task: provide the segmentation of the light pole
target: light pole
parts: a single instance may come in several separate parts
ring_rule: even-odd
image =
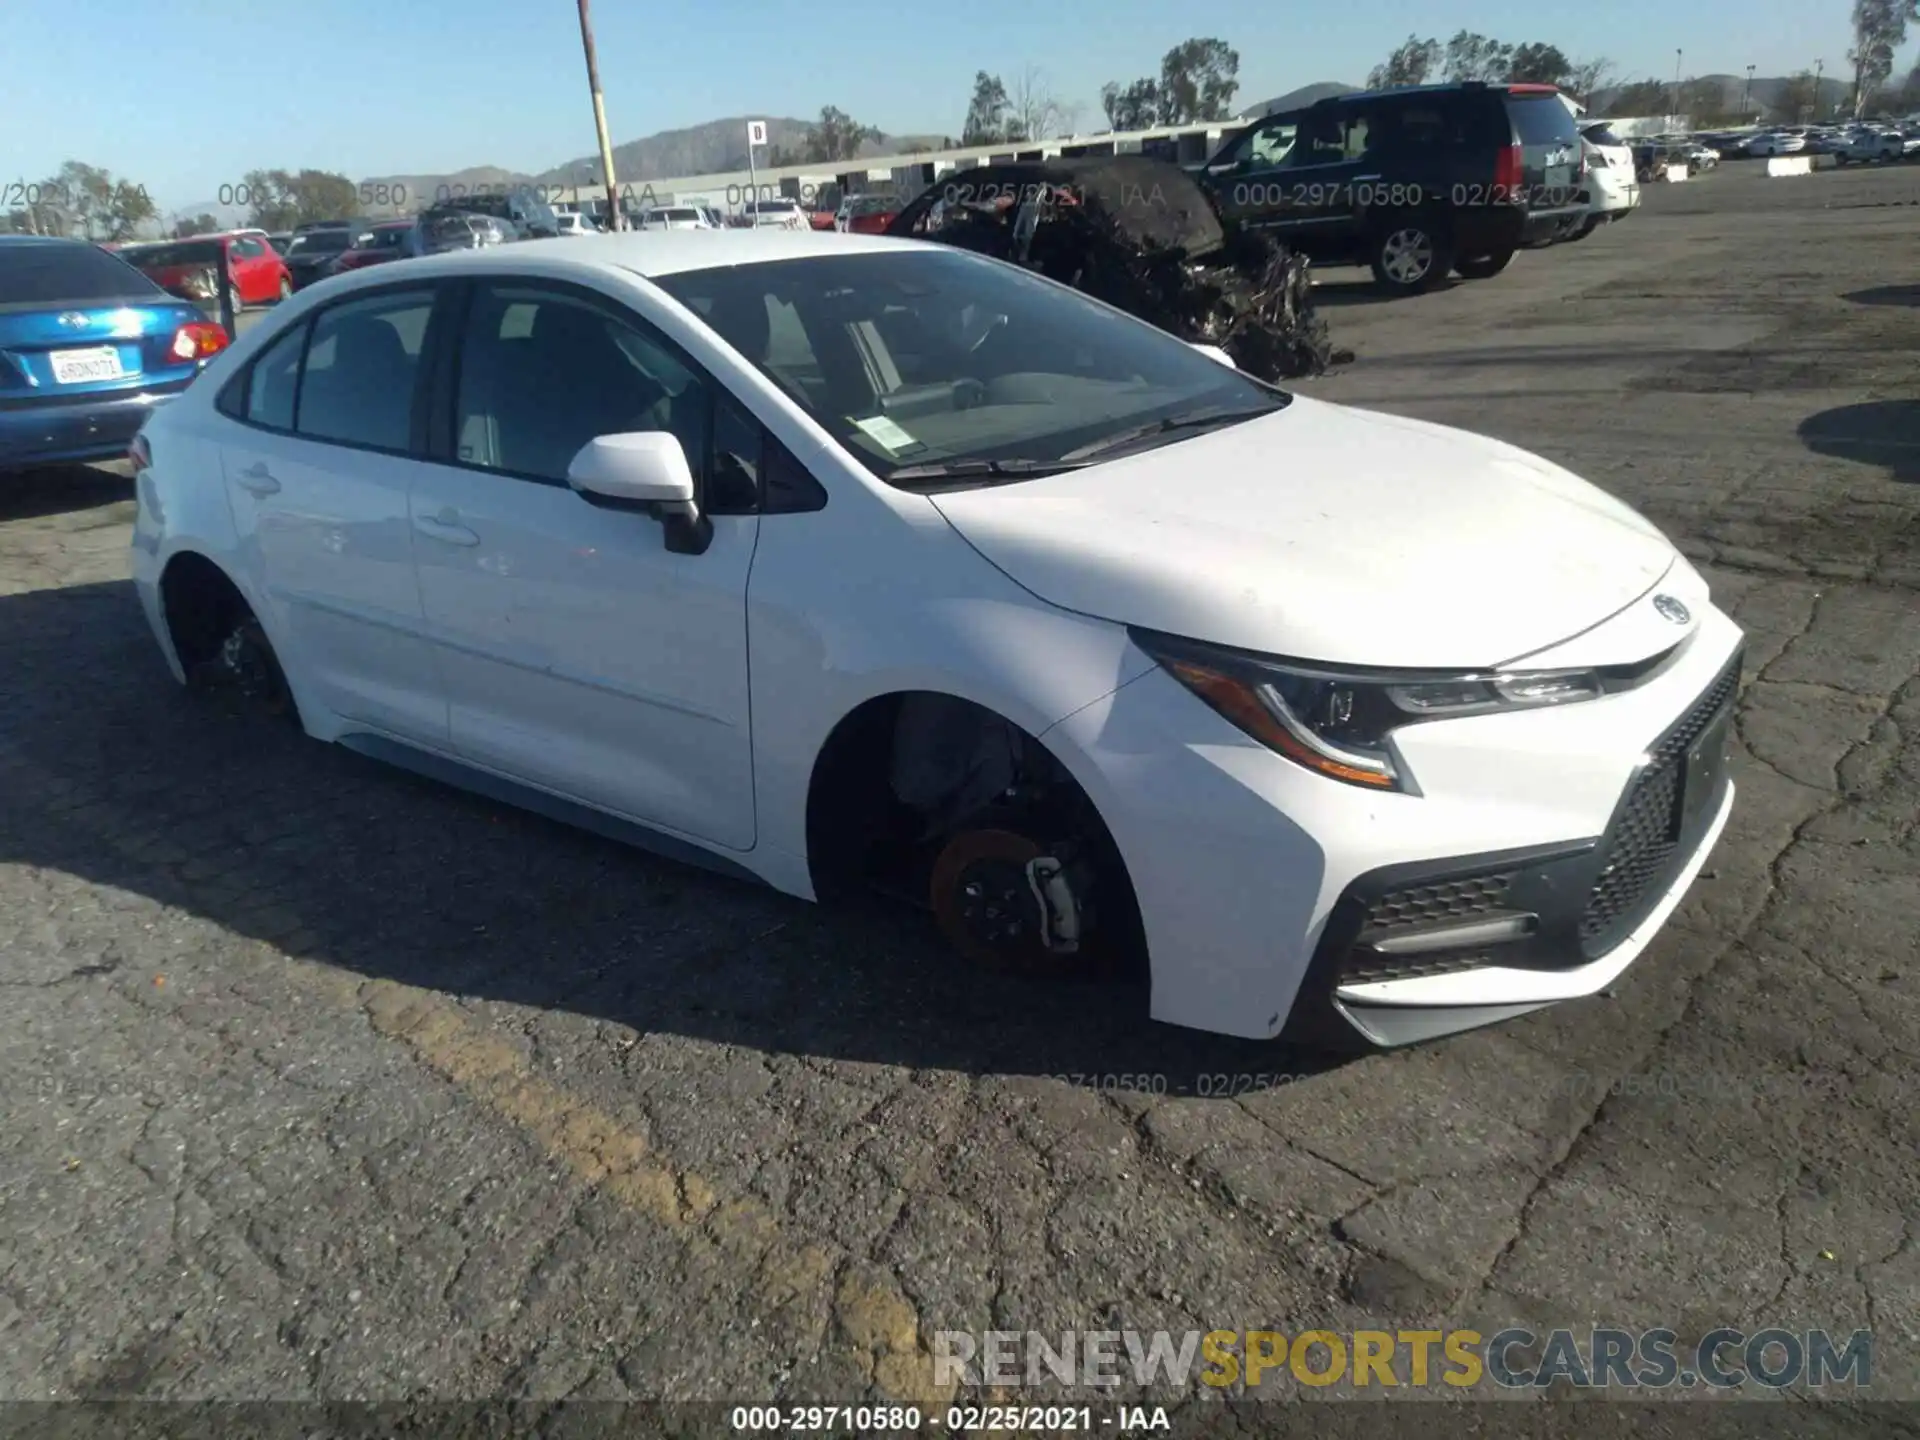
[[[1672,99],[1672,115],[1678,116],[1680,109],[1680,76],[1683,51],[1677,48]]]
[[[1812,97],[1812,119],[1817,120],[1820,114],[1821,88],[1821,78],[1824,66],[1824,60],[1817,59],[1815,63],[1815,85]]]
[[[588,0],[578,0],[578,11],[601,160],[606,182],[608,226],[610,231],[624,228],[621,222],[612,152],[604,110],[603,98],[597,70],[597,57],[588,12]]]
[[[1750,63],[1746,68],[1746,82],[1743,91],[1741,114],[1743,122],[1748,118],[1751,113],[1750,99],[1752,79],[1756,66]]]

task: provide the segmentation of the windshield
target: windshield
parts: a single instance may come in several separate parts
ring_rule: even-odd
[[[826,256],[675,273],[653,281],[697,313],[878,476],[963,462],[1055,462],[1130,431],[1203,412],[1237,417],[1280,409],[1291,397],[1208,358],[1180,340],[1015,267],[955,249],[930,247],[894,253]],[[1181,429],[1141,443],[1171,443],[1194,431]]]
[[[295,235],[288,246],[287,254],[292,255],[303,253],[335,253],[346,250],[353,235],[349,229],[335,229],[311,231]]]

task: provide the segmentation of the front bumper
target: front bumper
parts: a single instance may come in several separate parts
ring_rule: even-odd
[[[0,406],[0,470],[52,464],[79,463],[123,457],[148,415],[188,387],[191,377],[152,384],[132,392],[115,392],[106,396],[51,397],[33,402],[12,401]]]
[[[1737,650],[1706,690],[1643,754],[1605,831],[1597,838],[1493,854],[1380,868],[1351,882],[1330,915],[1292,1015],[1297,1033],[1312,1034],[1328,1016],[1338,1016],[1374,1045],[1405,1044],[1510,1018],[1561,999],[1592,993],[1621,973],[1651,940],[1696,877],[1730,815],[1734,789],[1727,765],[1727,738],[1743,662]]]
[[[1603,219],[1621,218],[1640,205],[1642,198],[1640,183],[1630,170],[1611,171],[1604,172],[1594,171],[1589,181],[1590,213]]]
[[[1151,956],[1151,1016],[1166,1022],[1247,1038],[1326,1038],[1388,1046],[1465,1030],[1605,988],[1642,951],[1684,896],[1731,811],[1732,787],[1715,749],[1739,674],[1741,635],[1686,566],[1676,566],[1659,588],[1680,598],[1697,617],[1674,656],[1637,687],[1581,704],[1428,722],[1397,732],[1396,745],[1421,794],[1379,794],[1318,777],[1249,739],[1157,668],[1048,731],[1091,794],[1127,863]],[[1598,664],[1606,651],[1646,655],[1649,627],[1665,626],[1648,598],[1531,664]]]

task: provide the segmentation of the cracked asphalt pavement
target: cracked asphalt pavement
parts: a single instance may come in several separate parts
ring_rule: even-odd
[[[1920,244],[1920,166],[1769,181],[1733,166],[1687,186],[1649,187],[1644,212],[1579,244],[1523,255],[1501,277],[1387,304],[1339,270],[1319,290],[1352,364],[1302,390],[1490,432],[1560,461],[1644,510],[1697,559],[1751,639],[1737,732],[1738,803],[1723,842],[1674,924],[1606,996],[1429,1048],[1316,1069],[1286,1051],[1151,1026],[1131,995],[966,976],[914,915],[816,909],[425,783],[183,694],[167,678],[127,583],[129,484],[111,468],[13,476],[0,490],[0,1398],[630,1398],[744,1401],[942,1398],[927,1362],[935,1330],[1664,1326],[1695,1339],[1717,1326],[1873,1329],[1875,1396],[1920,1399],[1920,941]],[[1147,1077],[1140,1094],[1060,1076]],[[1850,1419],[1907,1429],[1915,1409]]]

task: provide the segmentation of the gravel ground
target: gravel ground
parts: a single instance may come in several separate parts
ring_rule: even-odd
[[[107,469],[14,477],[0,492],[0,988],[0,1398],[939,1399],[927,1352],[938,1329],[1621,1327],[1874,1330],[1874,1395],[1920,1400],[1920,1139],[1914,1061],[1920,1050],[1920,399],[1920,166],[1773,180],[1736,166],[1684,186],[1649,187],[1643,212],[1576,245],[1522,255],[1501,277],[1385,304],[1337,270],[1319,292],[1356,363],[1303,390],[1485,431],[1547,454],[1643,508],[1699,560],[1751,638],[1731,828],[1676,922],[1609,995],[1437,1046],[1301,1075],[1300,1056],[1147,1025],[1124,997],[967,978],[910,915],[819,911],[411,779],[189,698],[169,683],[127,585],[128,485]],[[1911,1407],[1798,1414],[1797,1434],[1912,1425]],[[1137,1075],[1165,1094],[1111,1094],[1058,1076]],[[1374,1423],[1339,1406],[1317,1433]],[[1248,1434],[1274,1411],[1237,1405]],[[1593,1406],[1564,1432],[1599,1434]]]

